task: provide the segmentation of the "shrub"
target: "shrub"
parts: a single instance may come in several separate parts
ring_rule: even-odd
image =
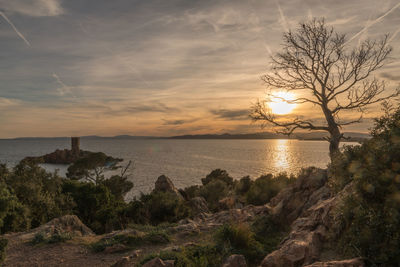
[[[211,182],[214,181],[218,180],[223,182],[228,185],[233,185],[233,178],[229,176],[229,175],[225,170],[217,169],[215,170],[214,170],[204,178],[202,179],[201,180],[203,185],[206,185]]]
[[[400,245],[400,125],[400,107],[393,113],[388,112],[382,117],[376,120],[375,127],[372,131],[372,139],[364,142],[361,146],[347,147],[343,153],[334,159],[330,167],[331,177],[330,184],[338,191],[351,182],[352,192],[340,202],[335,211],[335,220],[333,231],[340,252],[349,256],[360,256],[365,258],[370,265],[396,266],[400,260],[400,253],[398,249]]]
[[[43,233],[39,232],[40,233],[35,234],[34,238],[32,239],[30,243],[33,245],[42,244],[51,244],[65,242],[72,239],[72,238],[71,234],[67,233],[56,233],[47,238],[46,237]]]
[[[190,209],[188,205],[180,198],[175,194],[171,192],[154,192],[147,195],[141,195],[141,200],[143,203],[145,208],[148,213],[150,222],[153,224],[158,224],[164,222],[175,222],[190,215]]]
[[[293,176],[288,177],[284,172],[274,177],[272,174],[265,175],[258,178],[251,184],[249,189],[245,196],[246,196],[246,200],[247,204],[262,205],[268,203],[272,197],[273,197],[289,184],[296,180]]]
[[[251,229],[254,234],[255,239],[262,244],[265,255],[275,250],[284,236],[288,233],[288,226],[286,226],[269,215],[265,216],[261,216],[257,218],[251,225]]]
[[[264,255],[264,252],[262,246],[255,238],[254,234],[250,228],[247,224],[232,224],[223,226],[217,231],[215,239],[217,247],[227,256],[233,254],[240,254],[244,255],[247,261],[253,263],[260,261]]]
[[[114,196],[110,192],[108,188],[101,184],[99,186],[92,183],[88,183],[70,180],[65,182],[63,185],[63,192],[71,196],[76,204],[74,212],[87,226],[97,233],[102,233],[111,231],[115,229],[119,229],[122,227],[119,215],[124,213],[120,211],[127,207],[125,202],[116,200]]]
[[[74,204],[72,200],[69,196],[62,193],[62,189],[63,179],[55,173],[52,174],[47,172],[36,164],[26,160],[23,160],[13,168],[13,169],[9,174],[5,176],[4,180],[13,193],[17,197],[18,201],[22,206],[18,207],[18,208],[21,213],[24,208],[27,212],[26,217],[28,221],[24,223],[24,228],[31,226],[32,227],[36,227],[54,218],[56,218],[66,214],[70,214]],[[12,226],[10,220],[6,226],[6,227],[10,226],[12,228],[17,227],[16,225]],[[21,224],[24,219],[20,218]]]
[[[239,180],[240,181],[236,183],[235,188],[235,193],[238,195],[243,195],[247,193],[250,189],[253,182],[249,176],[245,176]]]

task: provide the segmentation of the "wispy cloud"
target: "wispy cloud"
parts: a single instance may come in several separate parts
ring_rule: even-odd
[[[10,13],[18,13],[24,15],[37,17],[48,16],[56,16],[64,13],[64,10],[61,5],[61,0],[28,0],[30,1],[24,0],[0,0],[0,5],[3,10]]]
[[[385,13],[374,20],[367,23],[367,25],[361,30],[349,39],[346,43],[348,43],[350,42],[368,30],[368,28],[369,28],[382,20],[388,15],[398,8],[400,7],[400,2],[398,3],[387,11]]]
[[[52,76],[60,86],[61,87],[57,87],[57,90],[61,96],[63,96],[67,94],[74,96],[74,95],[71,90],[71,87],[65,84],[59,77],[56,73],[53,73]]]
[[[28,46],[31,46],[30,42],[25,38],[23,34],[19,31],[7,16],[1,11],[0,10],[0,15],[4,18],[17,34]]]
[[[289,31],[289,28],[288,23],[280,5],[278,0],[275,0],[275,2],[277,6],[280,16],[280,22],[284,30],[287,32]]]
[[[210,112],[218,118],[232,120],[245,120],[249,119],[249,110],[247,109],[218,109],[216,110],[210,110]]]

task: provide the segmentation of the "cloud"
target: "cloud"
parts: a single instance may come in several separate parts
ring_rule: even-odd
[[[0,97],[0,108],[7,108],[9,107],[18,105],[20,102],[20,101],[13,99],[6,98],[2,97]]]
[[[181,110],[180,109],[173,107],[168,106],[162,103],[155,103],[151,105],[149,104],[143,104],[132,106],[128,106],[113,110],[107,110],[106,113],[108,115],[115,116],[119,116],[130,115],[138,113],[169,113],[178,112]]]
[[[66,85],[59,77],[56,73],[53,73],[52,76],[53,77],[57,80],[55,81],[61,86],[57,88],[57,90],[61,96],[63,96],[67,94],[72,94],[70,95],[74,96],[71,90],[71,87]]]
[[[61,0],[0,0],[0,5],[3,11],[11,13],[17,13],[21,14],[35,17],[48,16],[55,16],[63,14],[64,10],[61,5]]]
[[[233,120],[245,120],[249,119],[249,109],[234,109],[230,110],[226,109],[219,109],[217,110],[210,110],[210,111],[212,114],[217,116],[217,118]]]
[[[175,120],[163,119],[164,123],[163,125],[181,125],[191,123],[196,121],[199,119],[177,119]]]
[[[280,23],[285,31],[286,32],[290,31],[289,30],[289,28],[288,23],[284,14],[278,0],[275,1],[275,2],[277,6],[280,16]]]
[[[0,11],[0,15],[5,19],[21,39],[29,46],[31,46],[30,42],[24,37],[24,36],[14,25],[4,13]]]
[[[360,31],[350,38],[346,43],[348,43],[350,42],[360,35],[367,31],[370,27],[379,22],[383,19],[388,15],[398,8],[400,7],[400,3],[397,3],[396,5],[391,8],[382,15],[377,18],[374,20],[370,22],[367,22],[366,26]]]

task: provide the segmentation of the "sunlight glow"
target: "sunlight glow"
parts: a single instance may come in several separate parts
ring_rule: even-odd
[[[270,101],[268,105],[273,113],[279,115],[284,115],[290,113],[296,106],[296,104],[288,103],[288,101],[292,101],[296,99],[295,98],[294,94],[289,92],[280,91],[276,93],[275,93],[271,96]]]

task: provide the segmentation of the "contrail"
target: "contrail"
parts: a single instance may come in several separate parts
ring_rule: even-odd
[[[400,31],[400,28],[396,30],[390,38],[387,43],[389,44],[397,35]]]
[[[0,14],[9,24],[17,34],[28,46],[31,46],[30,42],[26,39],[23,35],[14,25],[2,11],[0,11]]]
[[[282,26],[287,33],[289,30],[288,24],[285,17],[278,0],[275,1],[275,2],[278,8],[278,9],[280,16],[280,17],[282,21]]]
[[[392,12],[399,7],[400,7],[400,2],[390,9],[385,13],[384,14],[373,21],[369,23],[360,31],[347,41],[346,44],[348,43],[364,32],[370,27],[375,24],[379,22],[388,15]]]
[[[59,77],[55,72],[54,74],[53,72],[52,77],[56,79],[56,81],[60,86],[61,84],[61,88],[57,88],[57,91],[61,94],[59,95],[63,96],[67,93],[71,94],[74,98],[75,97],[70,88],[70,86],[67,86]]]

